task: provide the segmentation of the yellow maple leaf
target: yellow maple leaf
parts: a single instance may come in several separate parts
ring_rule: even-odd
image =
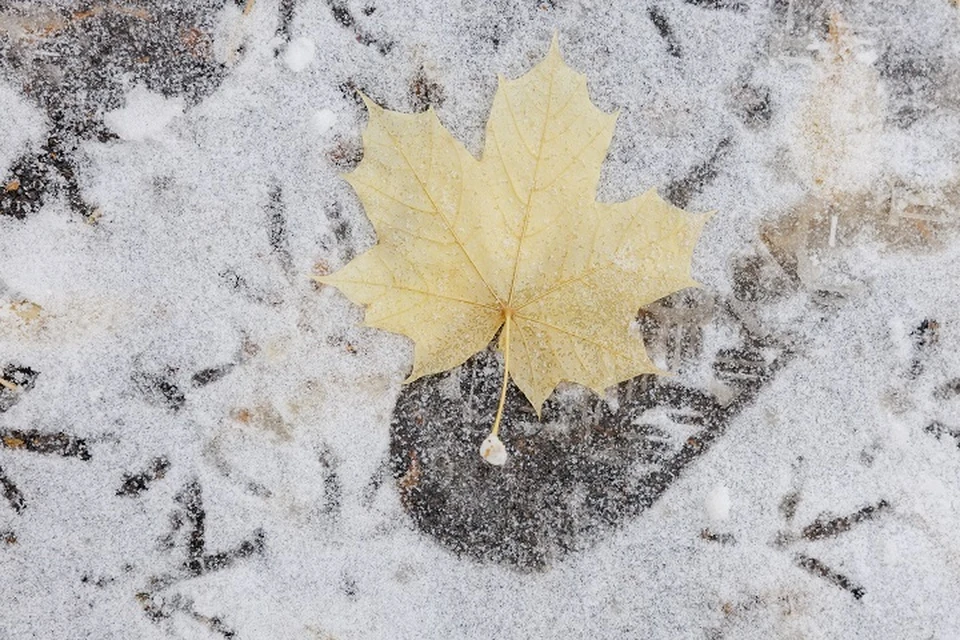
[[[481,449],[487,460],[502,463],[506,456],[497,435],[509,375],[538,412],[560,380],[580,383],[599,393],[609,386],[644,373],[662,373],[647,356],[641,337],[629,327],[639,308],[677,290],[698,285],[689,275],[692,252],[708,214],[692,215],[667,203],[652,190],[623,203],[597,203],[595,196],[601,167],[618,115],[602,113],[589,99],[585,77],[564,65],[555,37],[546,59],[516,81],[501,78],[487,125],[482,159],[478,161],[446,131],[433,110],[418,114],[391,113],[365,98],[370,120],[363,134],[364,160],[345,178],[357,192],[378,235],[378,244],[332,275],[316,279],[334,285],[356,303],[366,305],[365,324],[411,337],[415,343],[413,371],[406,382],[455,367],[488,345],[498,332],[505,365],[500,404],[491,434]]]

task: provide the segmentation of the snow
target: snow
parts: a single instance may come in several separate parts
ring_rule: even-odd
[[[154,93],[143,87],[139,86],[134,88],[127,94],[125,107],[104,113],[104,123],[123,140],[131,141],[162,140],[166,129],[175,118],[183,115],[185,104],[182,98],[166,98],[162,95]]]
[[[43,132],[43,116],[32,108],[28,101],[13,88],[4,84],[0,84],[0,102],[4,107],[4,117],[0,119],[0,138],[4,141],[0,149],[0,164],[7,167],[14,162],[16,158],[28,145],[32,141],[39,139]]]
[[[14,364],[40,373],[0,416],[0,543],[0,638],[222,638],[226,628],[241,638],[894,638],[960,636],[960,543],[960,398],[949,390],[960,374],[957,206],[960,181],[960,15],[953,3],[873,0],[840,7],[851,34],[848,76],[831,60],[816,3],[722,3],[744,8],[710,9],[693,2],[659,2],[632,11],[607,3],[467,3],[455,12],[445,2],[258,2],[247,12],[235,3],[206,3],[195,25],[182,22],[182,3],[152,3],[153,18],[205,33],[177,63],[189,80],[196,60],[208,55],[224,76],[197,97],[162,85],[179,67],[97,67],[114,76],[115,89],[96,113],[67,112],[69,122],[90,123],[69,152],[78,194],[97,214],[79,212],[63,174],[50,167],[44,203],[22,219],[0,214],[0,370]],[[356,90],[392,110],[435,108],[443,124],[477,155],[498,76],[518,77],[543,56],[555,31],[568,64],[587,74],[591,96],[604,111],[621,110],[598,192],[603,201],[621,201],[656,185],[695,211],[716,210],[693,259],[701,303],[654,308],[662,324],[646,328],[650,351],[675,373],[669,383],[703,391],[722,409],[737,401],[745,335],[758,334],[757,359],[783,362],[695,459],[678,470],[649,507],[606,524],[576,519],[586,496],[561,484],[578,469],[560,454],[542,492],[570,507],[570,550],[536,567],[453,552],[433,523],[476,497],[477,482],[436,497],[435,512],[414,518],[410,491],[433,469],[452,477],[477,451],[440,450],[428,428],[414,459],[392,439],[391,423],[413,355],[406,339],[362,326],[362,312],[330,287],[315,287],[310,274],[333,270],[375,242],[374,231],[342,174],[358,159],[365,112]],[[20,158],[38,158],[56,124],[56,86],[99,34],[30,27],[47,13],[41,1],[0,8],[0,162],[3,190]],[[662,405],[629,416],[630,434],[658,433],[651,446],[677,452],[701,436],[694,411]],[[90,458],[31,450],[22,440],[31,431],[85,442]],[[492,483],[526,460],[508,421],[499,433],[511,455],[502,468],[480,463]],[[202,503],[204,569],[191,574],[191,535],[196,502]],[[797,133],[814,113],[827,113],[831,124],[813,138]],[[452,393],[441,409],[467,424],[463,399]],[[73,59],[37,44],[55,36],[71,43]],[[616,497],[618,477],[596,477],[594,487]],[[567,387],[557,396],[576,408],[585,394]],[[544,425],[542,437],[574,431],[563,423]],[[465,519],[453,536],[492,525]],[[145,488],[124,491],[126,477],[141,474]],[[29,302],[42,308],[36,319],[16,312]],[[665,37],[649,14],[653,7],[670,28]],[[823,93],[835,73],[851,83]]]
[[[289,69],[296,73],[302,72],[311,64],[315,57],[316,53],[316,47],[313,41],[308,38],[301,37],[295,39],[290,42],[284,55],[284,60]]]
[[[729,489],[725,486],[719,485],[710,490],[705,499],[705,507],[708,517],[717,521],[723,521],[729,519],[730,515],[731,501]]]
[[[337,122],[337,116],[331,109],[321,109],[314,112],[311,119],[311,123],[316,133],[321,136],[325,136],[333,129]]]

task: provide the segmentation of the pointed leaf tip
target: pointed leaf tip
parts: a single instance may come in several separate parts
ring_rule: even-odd
[[[362,91],[358,89],[357,92],[361,98],[368,111],[381,111],[384,109],[374,101]]]
[[[563,62],[563,60],[559,45],[559,35],[557,30],[554,30],[551,41],[548,51],[547,58],[555,58],[561,62]]]

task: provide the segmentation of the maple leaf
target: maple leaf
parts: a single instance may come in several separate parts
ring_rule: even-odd
[[[378,244],[332,275],[316,279],[335,286],[354,302],[366,305],[365,324],[411,337],[415,344],[413,370],[406,382],[455,367],[488,345],[498,332],[505,367],[500,403],[490,436],[480,448],[487,461],[501,464],[507,456],[497,435],[509,376],[538,411],[561,380],[583,384],[597,392],[639,374],[662,373],[648,357],[639,334],[629,328],[639,308],[677,290],[698,285],[689,275],[693,249],[708,214],[692,215],[667,203],[652,190],[623,203],[597,203],[596,186],[618,114],[603,114],[589,99],[585,77],[564,65],[555,38],[545,59],[517,80],[500,79],[487,126],[482,160],[477,160],[444,129],[433,109],[415,115],[386,111],[364,96],[370,118],[363,134],[364,158],[353,172],[344,176],[357,192],[378,235]]]

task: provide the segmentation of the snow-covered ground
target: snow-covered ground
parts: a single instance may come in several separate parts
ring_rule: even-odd
[[[948,0],[655,0],[634,2],[463,2],[383,0],[159,0],[117,3],[14,0],[0,9],[0,638],[339,638],[960,638],[960,286],[960,8]],[[595,104],[621,114],[599,186],[601,200],[620,201],[652,187],[690,211],[716,210],[695,255],[694,274],[705,288],[650,306],[637,321],[653,357],[678,374],[667,382],[633,381],[599,400],[568,385],[539,426],[515,397],[504,438],[512,458],[502,470],[485,465],[475,450],[496,400],[499,372],[488,356],[412,388],[401,385],[413,361],[407,340],[360,326],[362,311],[309,276],[334,270],[377,240],[353,191],[339,176],[359,161],[365,112],[358,90],[390,109],[416,112],[432,105],[447,128],[477,154],[499,74],[516,78],[542,58],[555,31],[568,64],[587,75]]]

